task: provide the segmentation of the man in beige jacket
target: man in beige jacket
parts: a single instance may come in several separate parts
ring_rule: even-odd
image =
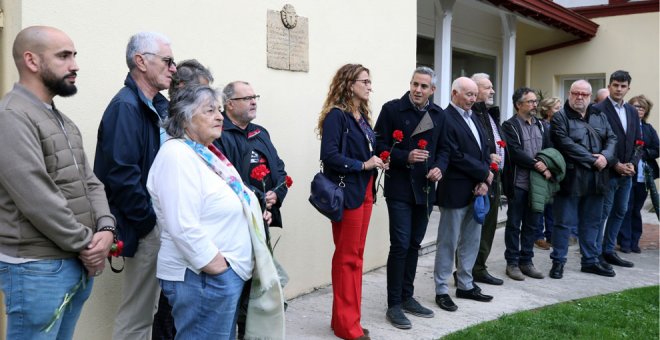
[[[75,83],[78,67],[75,60],[76,52],[73,42],[64,32],[51,27],[33,26],[22,30],[14,40],[13,55],[19,74],[19,80],[0,102],[0,214],[0,287],[5,295],[8,339],[71,339],[83,305],[91,292],[93,277],[100,275],[113,240],[115,220],[110,212],[102,184],[95,176],[84,153],[81,133],[71,120],[56,109],[53,100],[54,96],[70,96],[76,93]]]

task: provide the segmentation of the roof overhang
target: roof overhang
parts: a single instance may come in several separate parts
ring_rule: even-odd
[[[574,35],[581,41],[587,41],[595,36],[599,25],[585,17],[573,11],[551,1],[545,0],[486,0],[498,7],[504,8],[512,12],[514,12],[531,19],[559,29]]]

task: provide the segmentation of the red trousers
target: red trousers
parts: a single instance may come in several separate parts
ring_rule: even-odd
[[[372,188],[373,182],[373,177],[368,184],[363,204],[355,209],[345,209],[341,222],[333,222],[332,227],[335,250],[332,261],[332,276],[333,302],[331,326],[336,336],[345,339],[353,339],[363,335],[362,327],[360,323],[361,315],[362,280],[363,268],[363,257],[367,232],[372,210],[373,200]]]

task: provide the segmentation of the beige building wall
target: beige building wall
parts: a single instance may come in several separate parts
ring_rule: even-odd
[[[592,74],[605,73],[607,83],[611,73],[619,69],[629,71],[632,77],[631,85],[626,100],[640,94],[646,95],[655,105],[649,118],[649,122],[658,130],[660,124],[659,115],[660,104],[659,45],[659,12],[597,18],[592,20],[600,25],[596,36],[589,42],[532,56],[531,67],[531,87],[538,89],[553,96],[563,96],[560,92],[560,77],[567,75]]]
[[[70,35],[78,51],[78,94],[70,98],[55,98],[59,108],[77,123],[82,132],[88,157],[93,161],[98,125],[106,105],[123,84],[127,71],[124,54],[129,35],[142,30],[159,31],[171,37],[175,60],[195,58],[211,68],[218,87],[237,79],[250,81],[261,98],[256,122],[267,127],[294,182],[283,207],[284,229],[274,231],[274,240],[280,238],[275,253],[290,275],[290,282],[285,291],[289,298],[330,283],[330,265],[333,249],[330,224],[308,204],[309,184],[319,165],[319,141],[313,131],[333,73],[344,63],[361,63],[371,69],[374,90],[371,101],[375,119],[385,101],[399,97],[406,91],[415,62],[416,8],[413,2],[395,1],[337,1],[290,0],[299,15],[309,18],[309,72],[291,72],[266,68],[266,10],[280,10],[287,1],[224,1],[208,0],[189,2],[170,0],[146,1],[0,0],[0,7],[5,11],[5,26],[0,32],[0,91],[6,93],[17,79],[10,48],[16,34],[22,28],[33,25],[48,25],[58,27]],[[76,339],[109,339],[124,276],[106,271],[96,282],[92,296],[85,306],[76,334]],[[385,264],[389,243],[385,200],[381,198],[375,207],[366,246],[365,271]]]

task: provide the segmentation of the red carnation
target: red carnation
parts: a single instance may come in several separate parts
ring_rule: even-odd
[[[383,162],[388,162],[388,160],[390,156],[390,152],[388,151],[382,151],[379,156]]]
[[[396,142],[401,142],[403,140],[404,136],[402,131],[400,130],[395,130],[392,135],[394,140],[396,140]]]
[[[110,255],[116,257],[120,256],[121,252],[123,251],[124,243],[123,241],[119,240],[111,246],[110,253]]]
[[[645,144],[646,143],[642,140],[636,140],[635,145],[641,147],[643,147]]]
[[[263,181],[266,175],[270,174],[270,170],[264,165],[262,164],[257,166],[251,171],[250,176],[252,178],[258,181]]]
[[[503,140],[499,140],[501,141],[497,141],[497,145],[501,147],[501,148],[505,148],[506,146],[506,142]]]
[[[425,139],[421,139],[419,140],[417,145],[419,149],[425,150],[427,145],[428,145],[428,143]]]
[[[490,165],[490,170],[492,170],[496,172],[499,171],[499,167],[497,163],[496,162],[492,162]]]
[[[293,182],[292,178],[291,177],[287,175],[285,178],[285,184],[287,188],[290,188],[292,186]]]

